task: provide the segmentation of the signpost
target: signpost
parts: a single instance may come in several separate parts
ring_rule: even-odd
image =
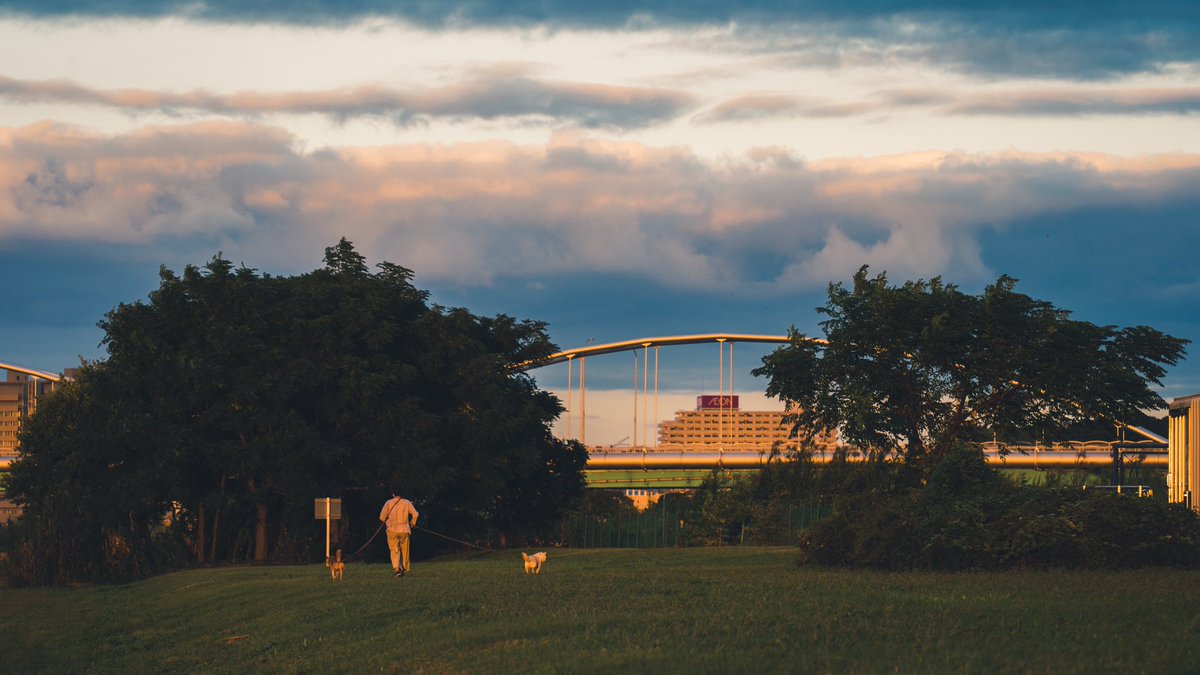
[[[314,514],[316,519],[325,519],[326,531],[326,559],[328,560],[330,555],[331,520],[341,520],[341,510],[342,502],[341,498],[318,498],[314,500]]]

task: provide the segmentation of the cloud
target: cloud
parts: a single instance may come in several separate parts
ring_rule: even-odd
[[[108,106],[130,112],[196,112],[231,115],[262,115],[275,113],[322,114],[341,120],[363,117],[386,118],[402,125],[433,118],[456,119],[527,119],[557,125],[621,128],[640,127],[669,119],[693,103],[690,96],[682,91],[651,88],[540,80],[520,75],[503,73],[482,75],[452,86],[406,90],[376,85],[367,85],[322,91],[294,92],[244,92],[222,94],[206,91],[168,92],[139,89],[108,90],[92,88],[68,81],[29,81],[0,76],[0,98],[19,103],[65,103]]]
[[[1166,1],[1124,6],[1117,2],[1084,4],[1068,3],[1007,3],[985,8],[952,2],[843,4],[847,7],[811,12],[809,6],[782,12],[767,22],[734,20],[731,31],[715,40],[707,36],[711,48],[761,55],[783,65],[851,70],[861,68],[898,68],[913,64],[975,75],[1072,80],[1104,80],[1137,73],[1160,73],[1179,65],[1200,62],[1200,14],[1192,3]]]
[[[1160,88],[1068,86],[1048,87],[1043,86],[1020,89],[971,91],[968,87],[962,90],[908,89],[880,90],[855,100],[816,99],[774,94],[753,94],[726,100],[693,118],[698,123],[751,122],[768,118],[816,118],[857,117],[921,107],[936,114],[955,116],[991,115],[1005,117],[1076,117],[1100,115],[1140,116],[1149,115],[1187,115],[1200,112],[1200,88],[1190,87]]]
[[[1122,115],[1167,114],[1189,114],[1200,112],[1200,88],[1102,88],[1065,87],[1036,90],[995,92],[965,96],[944,108],[946,114],[963,115],[1048,116]]]
[[[35,19],[88,18],[157,19],[167,17],[218,23],[258,23],[321,26],[397,21],[433,30],[480,28],[623,31],[667,28],[686,31],[699,27],[733,27],[722,48],[780,54],[803,63],[845,67],[915,62],[963,72],[1076,79],[1099,79],[1140,72],[1154,72],[1175,63],[1194,63],[1200,60],[1200,13],[1191,0],[1071,0],[1049,3],[1032,0],[1017,0],[984,6],[969,0],[878,0],[873,2],[752,0],[726,1],[669,0],[664,2],[565,0],[309,0],[299,3],[228,0],[123,0],[111,3],[88,0],[0,0],[0,13]]]
[[[415,268],[422,278],[469,286],[509,279],[536,281],[583,272],[621,275],[681,288],[738,288],[762,296],[822,287],[830,278],[845,278],[864,262],[906,278],[944,273],[962,282],[992,274],[978,242],[982,233],[1093,209],[1169,209],[1190,198],[1200,174],[1200,155],[1178,155],[1131,158],[1075,153],[978,155],[935,152],[807,163],[783,150],[764,148],[739,158],[706,161],[687,150],[560,133],[544,146],[497,142],[299,150],[288,134],[274,127],[233,122],[154,127],[112,137],[48,123],[0,131],[0,242],[43,240],[196,247],[192,260],[221,249],[288,270],[342,234],[387,259]]]
[[[758,94],[739,97],[725,101],[715,106],[709,111],[697,116],[696,121],[701,123],[754,121],[767,118],[784,117],[835,118],[856,116],[879,111],[884,108],[881,102],[869,101],[826,101],[783,95]]]

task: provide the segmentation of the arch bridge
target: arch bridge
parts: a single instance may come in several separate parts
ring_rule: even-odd
[[[530,370],[563,363],[567,363],[566,437],[573,438],[573,419],[578,417],[578,440],[586,446],[586,358],[624,352],[642,352],[640,373],[637,359],[634,365],[633,441],[628,449],[619,450],[612,447],[590,446],[587,467],[591,469],[754,469],[780,458],[767,451],[725,451],[722,442],[716,452],[694,451],[660,451],[647,432],[642,433],[642,444],[638,443],[639,426],[637,398],[641,397],[643,425],[649,418],[649,401],[653,399],[655,427],[658,421],[659,351],[661,347],[717,343],[718,347],[719,418],[723,423],[733,399],[733,345],[738,342],[784,344],[790,342],[790,336],[732,333],[708,333],[677,336],[649,337],[564,350],[539,360],[517,364],[517,370]],[[983,444],[988,463],[1005,468],[1105,468],[1117,465],[1125,458],[1138,458],[1143,466],[1167,467],[1167,439],[1140,427],[1125,425],[1123,429],[1137,435],[1139,440],[1098,441],[1045,444]],[[812,459],[818,463],[832,462],[832,452],[817,452]],[[576,396],[574,373],[576,361],[578,365],[578,391]],[[824,345],[820,338],[808,338]]]

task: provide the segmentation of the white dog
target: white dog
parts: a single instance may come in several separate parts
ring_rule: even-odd
[[[540,574],[540,569],[542,565],[546,560],[547,556],[546,552],[538,552],[532,555],[528,555],[522,552],[522,556],[524,560],[524,569],[526,574]]]

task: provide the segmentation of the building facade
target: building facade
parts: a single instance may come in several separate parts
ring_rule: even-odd
[[[6,470],[10,463],[15,460],[19,450],[18,436],[25,421],[36,409],[40,399],[51,391],[56,383],[47,379],[12,370],[0,369],[3,373],[3,379],[0,383],[0,471]],[[19,509],[5,498],[2,481],[0,478],[0,522],[5,522],[19,513]]]
[[[1169,405],[1168,471],[1167,475],[1168,501],[1174,503],[1182,503],[1195,510],[1200,511],[1200,501],[1196,492],[1200,487],[1200,394],[1174,399]]]
[[[741,410],[738,396],[698,395],[695,410],[678,410],[674,419],[661,422],[658,429],[659,443],[655,450],[675,452],[714,452],[718,451],[741,452],[769,452],[775,448],[784,453],[796,449],[803,439],[789,438],[790,426],[784,419],[786,411],[761,411]],[[832,448],[837,438],[821,437],[815,440],[817,445]]]
[[[17,436],[25,419],[36,409],[38,399],[50,390],[54,383],[21,373],[5,370],[4,380],[0,382],[0,456],[15,456],[17,445]]]

